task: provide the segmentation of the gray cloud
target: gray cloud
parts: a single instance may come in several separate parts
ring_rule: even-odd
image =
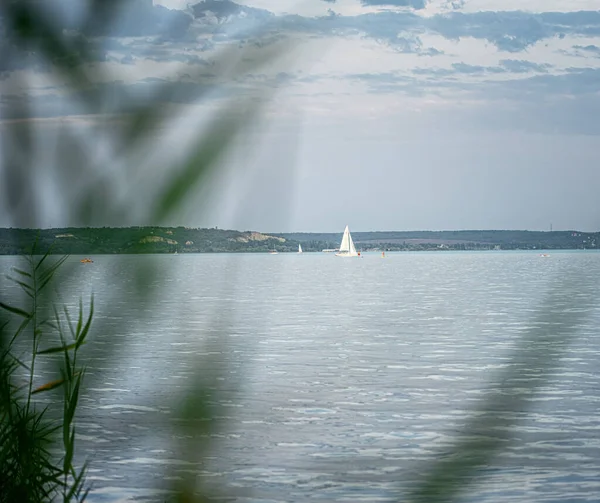
[[[533,71],[535,72],[546,73],[553,66],[549,64],[539,64],[524,60],[519,60],[505,59],[500,61],[501,66],[504,67],[507,71],[515,73],[525,73]]]
[[[545,64],[539,64],[523,60],[514,60],[506,59],[500,61],[500,66],[490,66],[472,65],[461,62],[452,64],[452,70],[448,69],[414,69],[413,73],[425,75],[428,74],[442,76],[450,76],[458,73],[472,75],[510,73],[526,73],[530,72],[547,73],[548,69],[553,65]]]
[[[499,50],[514,53],[522,51],[538,42],[555,37],[563,38],[565,35],[600,36],[600,11],[584,11],[572,13],[528,13],[520,11],[508,12],[484,12],[468,13],[454,12],[427,17],[422,17],[413,12],[398,12],[384,11],[353,16],[329,16],[318,18],[308,18],[296,15],[283,16],[277,19],[277,28],[283,32],[289,31],[341,36],[357,33],[362,33],[373,39],[393,45],[399,40],[399,46],[403,43],[402,39],[408,35],[415,36],[426,33],[435,33],[449,39],[457,40],[462,37],[471,37],[494,44]],[[402,0],[403,5],[408,0]]]
[[[229,0],[202,0],[202,1],[191,6],[194,17],[200,18],[205,17],[214,16],[218,19],[222,19],[232,15],[239,14],[244,11],[243,7]]]
[[[186,44],[174,43],[171,41],[147,39],[139,41],[133,41],[126,45],[112,45],[112,50],[120,54],[129,61],[132,59],[142,59],[165,62],[174,61],[190,64],[199,64],[206,65],[210,63],[205,59],[200,57],[197,53],[213,47],[213,44],[201,43],[197,43],[191,48]]]
[[[85,34],[91,36],[131,37],[148,36],[161,36],[174,39],[181,38],[187,31],[192,21],[192,17],[182,11],[169,9],[159,5],[153,5],[151,1],[137,0],[131,0],[122,6],[116,14],[112,23],[106,23],[103,18],[93,19],[84,29]]]
[[[452,67],[456,72],[464,74],[472,74],[493,73],[502,73],[505,71],[503,68],[495,67],[487,67],[476,65],[471,65],[460,62],[462,63],[452,63]]]
[[[446,15],[433,16],[427,23],[429,28],[448,38],[456,38],[467,36],[486,40],[495,45],[498,49],[509,52],[519,52],[542,40],[554,37],[562,37],[566,34],[592,36],[600,35],[600,11],[585,11],[570,13],[563,13],[557,12],[534,14],[517,11],[515,12],[482,12],[466,14],[462,13],[453,13]]]
[[[195,18],[203,18],[214,17],[220,20],[226,19],[235,16],[241,16],[266,20],[271,18],[273,14],[266,10],[242,5],[236,3],[230,0],[203,0],[191,6],[191,10]]]
[[[361,4],[365,6],[388,6],[405,7],[409,7],[415,9],[425,9],[426,0],[361,0]]]
[[[274,14],[266,10],[237,4],[229,0],[204,0],[191,6],[190,9],[193,14],[195,21],[189,30],[190,39],[199,34],[211,34],[215,42],[233,39],[256,38],[269,32],[275,20]]]
[[[585,53],[583,55],[587,57],[587,56],[592,55],[598,57],[600,57],[600,47],[595,45],[588,45],[586,46],[576,45],[572,47],[577,51],[577,52],[579,56],[581,52]]]
[[[526,73],[530,72],[547,73],[548,69],[553,65],[545,64],[539,64],[523,60],[514,60],[506,59],[500,61],[500,66],[490,66],[472,65],[461,62],[452,64],[452,69],[436,68],[416,68],[411,71],[416,75],[427,75],[439,77],[450,77],[458,75],[456,74],[475,75],[511,73]],[[434,80],[430,83],[435,85]]]
[[[463,8],[465,5],[465,0],[446,0],[444,6],[446,9],[450,9],[457,10]]]

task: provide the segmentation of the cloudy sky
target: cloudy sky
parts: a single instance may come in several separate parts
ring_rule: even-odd
[[[27,97],[36,122],[45,132],[43,162],[65,154],[56,148],[58,125],[81,132],[94,159],[103,159],[102,175],[118,186],[125,217],[97,224],[151,224],[144,212],[152,192],[139,189],[162,180],[164,167],[196,143],[193,132],[233,102],[241,110],[250,102],[268,99],[262,114],[239,137],[236,150],[223,158],[218,172],[169,223],[269,231],[341,231],[347,223],[354,230],[475,229],[559,229],[600,230],[600,13],[598,0],[241,0],[206,0],[195,4],[185,0],[135,1],[109,25],[84,24],[86,13],[81,0],[50,0],[45,13],[74,44],[87,44],[85,71],[92,76],[101,105],[91,110],[81,105],[82,90],[75,94],[52,68],[33,54],[15,53],[0,60],[0,111],[3,122],[15,121],[14,104]],[[108,127],[89,133],[105,114],[118,114],[148,97],[165,82],[172,83],[170,95],[160,98],[177,106],[181,116],[157,131],[135,176],[125,177]],[[55,185],[37,192],[43,203],[35,223],[45,226],[78,224],[68,190]],[[3,225],[12,224],[5,210]]]

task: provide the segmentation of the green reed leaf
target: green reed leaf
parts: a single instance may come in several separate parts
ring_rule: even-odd
[[[24,319],[23,321],[15,332],[7,348],[11,348],[14,342],[25,329],[29,324],[31,320],[30,316],[29,318]]]
[[[77,347],[77,343],[71,343],[73,344],[54,347],[43,350],[37,351],[38,356],[39,355],[43,355],[52,354],[75,349]]]
[[[51,251],[52,245],[50,247],[39,260],[35,266],[34,271],[36,271],[41,268],[44,263],[49,256]],[[32,255],[32,259],[35,252],[35,249],[38,243],[39,239],[39,232],[36,238],[36,239],[36,240],[33,246]]]
[[[71,487],[69,491],[66,495],[66,501],[69,501],[75,497],[81,502],[85,500],[91,488],[86,489],[83,495],[81,495],[81,492],[86,472],[87,472],[88,463],[86,461],[77,475],[74,469],[73,471],[74,475],[74,479]]]
[[[155,221],[163,220],[172,213],[193,190],[200,179],[212,168],[216,162],[228,149],[239,132],[249,124],[255,118],[261,107],[259,99],[248,104],[244,114],[241,118],[236,112],[241,107],[237,105],[231,105],[221,112],[217,118],[213,120],[208,133],[197,141],[197,146],[179,168],[168,183],[166,188],[161,195],[153,217]]]
[[[53,277],[56,272],[64,263],[69,256],[63,256],[52,264],[44,269],[42,271],[39,275],[39,280],[42,282],[46,282]],[[38,265],[36,269],[40,267],[41,263],[45,258],[43,258]],[[38,287],[38,291],[41,291],[42,287]]]
[[[32,317],[32,313],[22,310],[22,309],[10,306],[0,301],[0,308],[1,308],[11,313],[22,317],[28,320]]]
[[[26,295],[27,295],[31,298],[33,298],[33,289],[30,285],[10,276],[7,276],[7,279],[20,286]]]
[[[81,298],[79,300],[79,305],[78,320],[77,325],[75,330],[76,336],[77,339],[81,331],[82,326],[83,310],[83,306]]]
[[[12,267],[14,268],[11,269],[18,274],[31,279],[32,277],[33,276],[29,273],[21,269]]]
[[[48,320],[44,320],[38,325],[43,326],[47,326],[52,329],[54,330],[58,330],[59,328],[57,324],[52,321]]]
[[[81,373],[75,377],[75,386],[74,386],[70,396],[66,414],[64,419],[67,424],[71,424],[73,420],[78,401],[79,396],[79,392],[82,374]]]
[[[73,340],[76,340],[77,338],[76,332],[73,326],[68,309],[67,308],[65,304],[63,307],[63,312],[64,312],[68,327],[71,334]]]
[[[19,358],[13,355],[12,354],[12,359],[20,366],[25,369],[25,370],[30,371],[30,367],[19,359]]]
[[[90,329],[93,317],[94,311],[94,306],[93,295],[90,304],[90,311],[86,323],[81,331],[78,330],[78,333],[76,345],[76,350],[84,343]],[[82,312],[84,307],[80,306],[80,315]],[[81,321],[81,315],[80,318]]]
[[[74,454],[75,427],[73,427],[67,441],[64,446],[65,448],[65,454],[63,464],[63,470],[65,474],[70,473],[72,465],[72,461]]]
[[[63,371],[66,375],[66,379],[69,383],[72,381],[73,375],[70,356],[69,351],[63,351],[64,359],[64,367]],[[66,343],[63,333],[59,332],[62,345],[64,347],[68,346]]]

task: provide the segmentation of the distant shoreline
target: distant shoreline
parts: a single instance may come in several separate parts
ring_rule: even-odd
[[[264,233],[253,231],[224,230],[215,228],[200,228],[147,226],[143,227],[125,227],[28,229],[0,228],[0,255],[16,255],[29,254],[37,240],[37,251],[44,253],[81,255],[94,254],[218,253],[236,253],[297,252],[300,243],[304,252],[317,252],[338,247],[343,233]],[[467,230],[455,231],[389,231],[351,232],[357,249],[362,252],[401,251],[473,251],[496,250],[600,250],[600,232],[558,231]]]

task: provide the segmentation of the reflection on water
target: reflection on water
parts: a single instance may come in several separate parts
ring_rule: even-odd
[[[194,469],[216,484],[226,484],[240,501],[381,501],[402,492],[434,456],[440,455],[484,392],[487,382],[508,364],[510,352],[530,325],[547,291],[566,269],[587,272],[581,295],[594,295],[600,274],[600,253],[555,252],[543,260],[537,253],[398,253],[381,260],[377,254],[350,261],[323,254],[130,256],[95,256],[93,264],[82,265],[70,280],[68,303],[75,306],[79,295],[95,292],[97,330],[86,350],[89,361],[78,426],[78,447],[92,461],[88,479],[93,483],[90,502],[133,500],[149,495],[168,471],[174,476]],[[522,421],[494,465],[484,470],[485,478],[464,501],[597,501],[600,497],[600,380],[597,337],[600,315],[597,308],[582,308],[578,332],[550,382],[527,398],[531,411],[517,411]],[[177,397],[201,363],[208,372],[225,367],[220,413],[227,425],[215,435],[216,451],[201,466],[184,462],[173,452],[177,431],[169,427]],[[160,273],[153,281],[161,296],[155,304],[137,303],[135,285],[128,271],[135,262],[153,260]],[[5,272],[17,259],[0,257],[0,269]],[[123,324],[123,319],[138,319],[136,324]]]

